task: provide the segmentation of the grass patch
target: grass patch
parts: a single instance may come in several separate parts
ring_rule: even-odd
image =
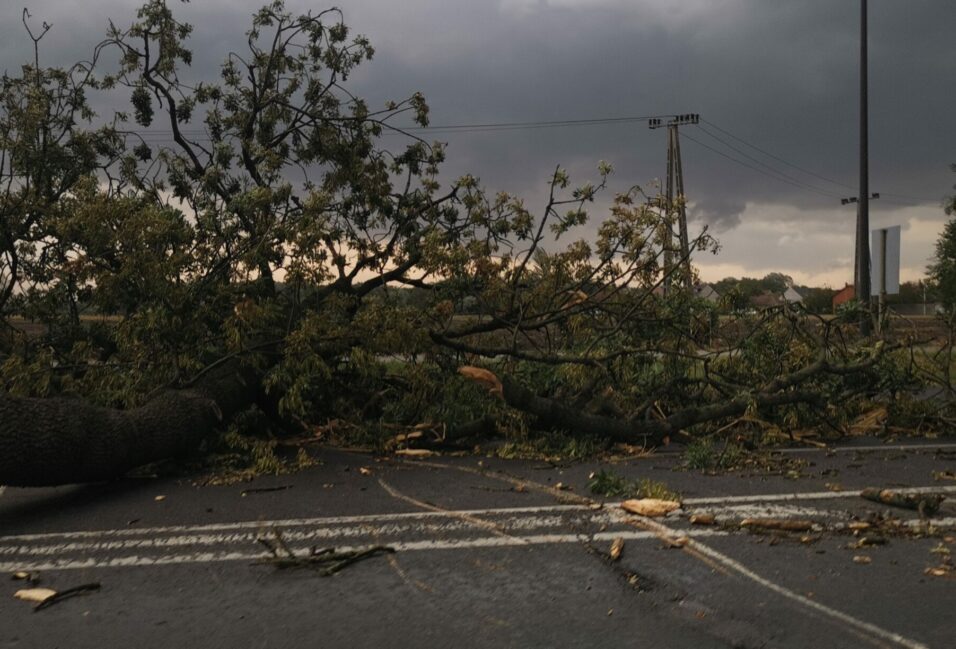
[[[588,486],[592,494],[615,498],[655,498],[665,500],[680,500],[680,494],[669,489],[664,483],[644,478],[637,480],[631,480],[611,471],[603,469],[591,475]]]
[[[718,447],[710,438],[698,438],[689,443],[683,454],[683,462],[686,467],[691,469],[704,470],[731,469],[738,465],[744,458],[745,452],[739,445],[728,442]]]

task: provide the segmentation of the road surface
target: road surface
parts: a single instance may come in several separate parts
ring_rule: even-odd
[[[0,592],[0,647],[589,647],[956,647],[956,574],[930,575],[956,547],[956,444],[859,445],[834,451],[797,450],[781,455],[776,471],[711,475],[679,469],[679,457],[666,453],[606,466],[587,462],[567,466],[476,457],[441,457],[420,461],[379,458],[333,450],[315,451],[322,464],[292,476],[267,476],[238,486],[197,487],[187,478],[127,480],[110,484],[50,489],[8,489],[0,495],[0,573],[39,572],[42,586],[58,589],[98,581],[101,590],[66,600],[40,611],[12,596],[24,582],[9,580]],[[662,519],[635,517],[587,492],[588,475],[602,466],[627,477],[657,480],[681,494],[684,508]],[[295,553],[333,546],[342,551],[386,544],[396,553],[363,560],[328,578],[309,570],[280,570],[261,561],[270,555],[257,538],[273,538],[277,530]],[[914,512],[883,506],[858,497],[864,486],[952,494],[929,525]],[[900,521],[884,545],[861,547],[847,524],[886,514]],[[807,519],[815,528],[799,534],[754,534],[738,528],[739,520],[757,517]],[[609,545],[623,538],[624,554],[617,563],[607,560]],[[692,514],[712,514],[721,525],[691,525]]]

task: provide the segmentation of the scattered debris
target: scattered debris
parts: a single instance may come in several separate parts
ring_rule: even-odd
[[[18,590],[14,595],[15,598],[37,603],[33,611],[38,611],[51,606],[56,603],[77,595],[84,594],[98,590],[102,587],[98,582],[84,584],[59,591],[48,588],[35,588]]]
[[[559,482],[555,484],[554,488],[558,490],[571,490],[570,486],[563,483],[563,482]]]
[[[886,545],[887,541],[884,537],[874,536],[863,536],[858,539],[856,543],[850,545],[850,549],[859,549],[869,547]]]
[[[656,499],[657,498],[643,498],[641,499],[633,499],[627,500],[621,503],[621,508],[630,513],[642,516],[653,517],[660,517],[665,515],[680,508],[681,504],[677,501]]]
[[[391,554],[395,552],[394,548],[388,546],[378,545],[359,550],[344,551],[338,552],[333,547],[323,548],[312,547],[307,555],[296,554],[286,543],[277,527],[272,529],[274,541],[264,537],[256,538],[257,542],[266,547],[273,556],[258,561],[255,563],[272,565],[279,569],[298,568],[309,568],[315,570],[322,576],[331,576],[346,567],[359,561],[383,554]]]
[[[888,417],[888,413],[886,407],[880,406],[871,411],[860,416],[850,424],[849,431],[850,435],[865,435],[869,433],[882,432],[885,428]]]
[[[859,493],[862,498],[883,504],[918,511],[921,517],[929,517],[936,513],[945,497],[941,494],[919,493],[903,493],[886,489],[868,488]]]
[[[933,471],[932,473],[934,480],[938,481],[945,480],[956,480],[956,472],[950,471]]]
[[[624,547],[624,539],[620,537],[614,539],[611,545],[608,555],[611,561],[615,561],[619,560],[622,555]]]
[[[19,581],[26,581],[32,585],[38,584],[40,580],[40,574],[36,572],[20,571],[16,571],[11,576],[12,580]]]
[[[663,539],[665,542],[667,548],[672,549],[679,549],[683,548],[690,542],[690,538],[687,536],[682,536],[677,538],[673,538],[667,537]]]
[[[954,574],[952,565],[945,564],[937,567],[928,567],[924,570],[924,574],[936,577],[943,577],[956,578],[956,574]]]
[[[15,592],[13,597],[26,601],[33,602],[38,604],[55,595],[57,591],[52,589],[39,587],[37,588],[22,589]]]
[[[426,449],[413,449],[407,448],[405,449],[399,449],[393,452],[395,455],[404,457],[421,459],[435,456],[439,454],[434,451]]]
[[[163,501],[167,498],[166,497],[165,495],[158,495],[154,497],[154,501],[159,502]]]
[[[364,467],[364,466],[359,468],[359,473],[364,476],[370,476],[374,473],[370,467]]]
[[[246,489],[241,491],[241,496],[245,497],[250,494],[264,493],[282,491],[287,490],[293,488],[294,485],[281,485],[283,486],[269,487],[254,488]]]
[[[774,530],[796,532],[808,532],[813,530],[815,524],[811,521],[807,520],[791,519],[765,518],[746,518],[740,522],[740,527],[747,528],[765,530]]]
[[[873,561],[869,556],[863,555],[855,555],[853,558],[853,562],[858,564],[865,565],[869,564]]]
[[[716,519],[713,514],[694,514],[689,517],[689,522],[694,525],[716,525]]]

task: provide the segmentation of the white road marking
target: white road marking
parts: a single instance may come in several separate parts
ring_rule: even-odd
[[[557,534],[518,536],[499,536],[438,540],[403,541],[389,542],[389,546],[400,552],[418,551],[450,550],[556,544],[579,543],[591,541],[610,541],[616,538],[628,540],[649,540],[659,538],[656,533],[631,529],[612,532],[600,532],[592,535],[582,534]],[[238,561],[256,561],[270,557],[267,552],[254,553],[244,552],[204,552],[198,553],[150,557],[142,556],[114,557],[55,560],[41,562],[0,562],[0,572],[12,572],[17,570],[38,571],[150,566]],[[714,529],[696,529],[687,531],[686,536],[701,537],[726,536],[727,532]],[[344,546],[335,548],[340,551],[352,551],[362,549],[367,546],[357,547]]]
[[[191,526],[187,525],[143,528],[132,528],[92,531],[60,532],[16,535],[0,537],[0,542],[8,540],[43,540],[51,538],[72,538],[99,537],[104,535],[123,536],[139,536],[145,534],[163,534],[254,529],[276,527],[282,528],[334,524],[349,524],[374,523],[387,520],[446,518],[467,515],[499,515],[571,511],[587,511],[587,507],[576,505],[556,505],[550,506],[464,510],[444,512],[409,512],[345,516],[249,521],[243,521],[231,523],[216,523]]]
[[[582,505],[552,505],[509,508],[496,508],[444,511],[410,512],[346,516],[267,520],[141,528],[129,528],[106,530],[59,532],[0,536],[0,543],[18,541],[44,541],[56,539],[75,539],[113,537],[139,537],[147,535],[199,534],[210,532],[220,532],[277,528],[313,527],[340,524],[371,524],[393,521],[452,518],[466,516],[508,516],[518,514],[534,514],[568,512],[588,512],[590,507]],[[689,498],[682,501],[685,508],[695,508],[699,506],[771,503],[793,501],[831,500],[859,498],[859,490],[807,492]],[[956,493],[956,486],[945,485],[894,489],[900,493]],[[603,509],[616,509],[620,502],[606,502]]]
[[[927,645],[910,639],[901,635],[860,619],[799,594],[756,573],[737,561],[722,553],[704,544],[691,541],[692,547],[703,554],[752,581],[778,594],[839,621],[856,630],[865,632],[884,640],[893,642],[908,649],[930,649]]]
[[[699,553],[761,586],[789,599],[832,618],[848,626],[856,632],[862,632],[875,637],[863,637],[874,642],[878,639],[891,642],[909,649],[929,649],[926,645],[852,616],[801,595],[754,572],[739,562],[701,542],[691,539],[686,547]],[[644,528],[654,532],[659,536],[673,537],[682,533],[652,519],[637,517]]]
[[[428,551],[605,541],[615,539],[642,540],[682,536],[697,538],[727,536],[729,532],[711,528],[674,529],[655,520],[629,516],[609,502],[602,511],[582,505],[572,505],[387,514],[266,521],[250,521],[205,525],[19,535],[1,537],[0,544],[0,555],[11,555],[12,561],[0,562],[0,572],[19,570],[62,570],[187,564],[235,561],[255,561],[268,557],[266,552],[231,551],[223,545],[253,543],[256,535],[248,531],[280,527],[291,544],[317,538],[353,538],[362,534],[374,535],[381,529],[397,534],[413,531],[424,532],[469,530],[469,522],[448,520],[465,516],[511,517],[511,529],[523,531],[573,524],[575,515],[585,513],[587,522],[614,519],[643,526],[644,530],[612,530],[595,533],[503,535],[446,539],[390,540],[386,543],[400,551]],[[809,599],[759,575],[742,564],[699,541],[691,540],[687,547],[763,587],[849,626],[854,632],[869,634],[871,640],[889,641],[909,649],[925,649],[925,645]],[[709,510],[740,515],[756,511],[777,511],[791,514],[832,516],[836,513],[773,503],[858,498],[859,491],[832,491],[686,499],[683,504],[688,507],[713,505]],[[116,550],[132,550],[176,548],[186,545],[218,546],[223,550],[172,554],[116,556]],[[932,486],[895,490],[904,493],[955,493],[956,486]],[[75,551],[113,552],[113,556],[61,556]],[[956,525],[956,517],[931,521],[936,526]],[[75,542],[44,546],[35,542],[77,539]],[[910,521],[906,524],[919,525],[921,521]],[[357,547],[338,547],[343,551]],[[26,561],[16,561],[19,554]],[[556,514],[571,514],[568,518]],[[289,529],[311,527],[306,530]]]
[[[24,543],[18,540],[16,545],[5,545],[15,537],[0,537],[0,555],[29,554],[56,554],[81,551],[90,552],[160,549],[202,545],[223,546],[233,544],[254,544],[261,533],[267,533],[272,527],[262,525],[258,531],[223,534],[187,534],[139,538],[111,539],[106,535],[100,540],[43,545]],[[326,526],[300,531],[281,528],[283,539],[288,542],[346,539],[360,537],[393,537],[401,535],[429,535],[446,534],[451,532],[474,531],[474,525],[464,520],[451,519],[433,522],[388,523],[383,525],[335,526]],[[515,532],[519,533],[549,528],[566,528],[578,521],[560,516],[539,516],[487,521],[498,526],[505,533]],[[607,511],[597,511],[585,521],[594,526],[613,522],[613,516]]]
[[[882,445],[834,447],[818,448],[820,447],[800,448],[789,448],[773,449],[774,453],[834,453],[885,451],[901,452],[906,451],[928,451],[952,449],[956,449],[956,443],[941,443],[939,444],[914,444],[892,445]]]
[[[685,506],[731,503],[748,503],[777,502],[793,500],[820,500],[858,498],[861,490],[855,490],[812,492],[800,492],[777,494],[770,494],[739,496],[723,496],[696,498],[689,498],[682,501]],[[942,485],[940,486],[933,486],[906,488],[894,488],[893,491],[904,494],[935,493],[956,493],[956,486]]]

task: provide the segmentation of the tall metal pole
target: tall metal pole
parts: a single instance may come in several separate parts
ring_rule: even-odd
[[[855,291],[857,299],[864,305],[865,309],[860,321],[861,334],[865,336],[870,334],[872,321],[869,311],[871,286],[870,281],[869,227],[868,149],[868,89],[867,22],[867,0],[861,0],[860,120],[860,182],[856,234],[856,244]]]

